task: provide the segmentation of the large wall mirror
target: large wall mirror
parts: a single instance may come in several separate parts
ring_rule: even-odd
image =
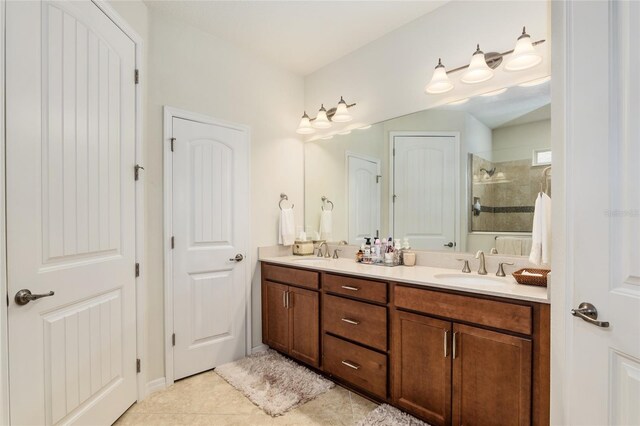
[[[507,255],[529,255],[535,198],[542,191],[551,192],[550,83],[548,79],[503,89],[381,122],[364,129],[354,129],[329,139],[307,142],[305,146],[305,232],[315,238],[359,244],[368,236],[408,238],[414,249],[472,252],[481,249]]]

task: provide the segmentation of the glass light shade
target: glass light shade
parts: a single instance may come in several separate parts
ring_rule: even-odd
[[[432,78],[428,85],[425,88],[425,92],[431,94],[439,94],[447,92],[453,89],[454,87],[449,78],[447,74],[444,66],[440,59],[438,64],[435,68]]]
[[[299,134],[304,134],[302,135],[311,134],[315,132],[316,131],[312,128],[309,116],[305,112],[301,119],[301,120],[298,127],[296,131]]]
[[[462,82],[468,84],[474,84],[483,82],[491,79],[494,75],[493,70],[487,65],[484,53],[480,50],[478,45],[476,52],[473,55],[469,67],[461,79]]]
[[[347,105],[341,96],[340,101],[337,106],[336,111],[332,118],[332,122],[346,122],[350,121],[354,118],[349,114]]]
[[[518,39],[513,52],[505,64],[505,69],[508,71],[521,71],[535,66],[542,62],[542,57],[535,49],[528,34],[527,35],[524,28],[523,33]]]
[[[317,129],[326,129],[331,127],[332,125],[327,116],[326,111],[326,110],[323,105],[322,105],[315,120],[312,123],[312,127],[316,128]]]

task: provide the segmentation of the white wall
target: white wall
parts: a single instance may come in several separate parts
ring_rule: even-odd
[[[284,192],[301,207],[296,210],[296,221],[303,223],[303,145],[294,135],[302,108],[303,92],[303,78],[277,68],[220,39],[183,24],[172,17],[151,11],[150,25],[148,121],[146,141],[147,237],[147,275],[149,318],[149,352],[158,356],[150,361],[148,381],[164,375],[163,292],[163,225],[162,164],[163,160],[162,107],[168,105],[251,126],[251,197],[252,201],[251,246],[250,250],[253,294],[253,346],[259,345],[261,340],[260,278],[257,266],[257,247],[276,244],[279,193]]]
[[[550,40],[549,27],[549,4],[544,1],[453,1],[309,75],[305,79],[305,107],[308,112],[315,114],[321,103],[330,104],[342,95],[350,102],[358,102],[353,111],[356,121],[374,123],[422,110],[444,103],[448,100],[461,98],[550,74],[549,42],[537,46],[545,59],[542,64],[524,72],[510,73],[499,70],[494,78],[486,83],[471,85],[456,84],[456,89],[444,95],[425,95],[424,89],[440,56],[449,69],[468,64],[477,42],[487,52],[512,50],[524,24],[534,40],[543,39]],[[451,74],[454,84],[462,73]]]

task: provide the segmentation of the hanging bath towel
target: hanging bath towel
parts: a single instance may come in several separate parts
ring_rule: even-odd
[[[532,243],[531,252],[529,257],[529,261],[537,265],[545,264],[549,264],[551,260],[551,199],[545,192],[536,197],[533,223],[532,236]]]
[[[319,231],[321,240],[331,241],[332,235],[332,210],[321,210],[320,224]]]
[[[295,228],[293,208],[286,208],[281,210],[280,214],[279,227],[279,244],[286,246],[292,245],[295,240]]]

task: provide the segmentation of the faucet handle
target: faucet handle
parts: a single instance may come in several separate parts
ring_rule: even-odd
[[[506,275],[504,270],[503,265],[507,265],[512,266],[515,264],[512,262],[499,262],[498,271],[497,269],[496,276],[501,277],[505,277]]]
[[[464,273],[470,273],[471,271],[468,259],[463,259],[459,258],[455,260],[462,261],[464,261],[464,263],[462,271]]]
[[[339,257],[337,253],[343,251],[340,249],[334,249],[333,258],[334,259],[338,259]]]

